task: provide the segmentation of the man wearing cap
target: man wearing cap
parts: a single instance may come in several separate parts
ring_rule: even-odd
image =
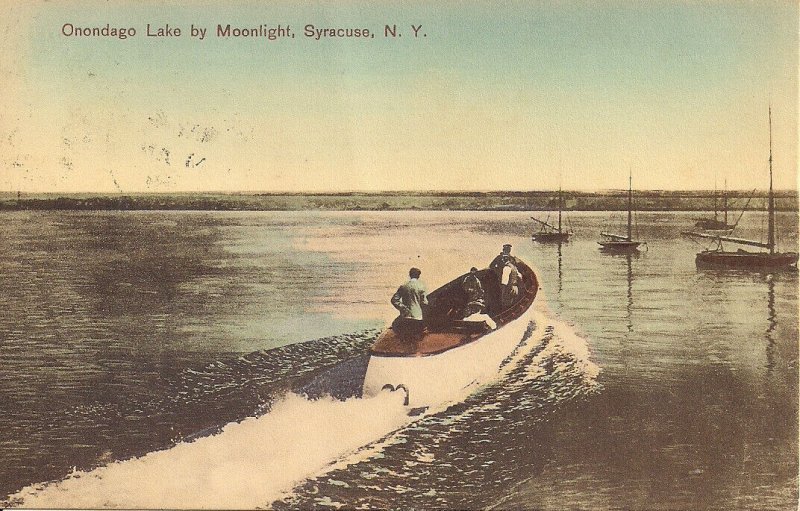
[[[495,257],[490,265],[490,269],[494,271],[500,284],[499,295],[499,308],[497,307],[498,303],[494,301],[494,311],[502,310],[510,306],[515,300],[519,294],[522,282],[521,276],[518,270],[516,257],[511,255],[512,244],[504,244],[501,254]]]
[[[421,271],[417,268],[411,268],[409,272],[409,281],[399,287],[395,294],[392,296],[391,303],[400,312],[400,316],[393,322],[393,327],[400,335],[409,334],[420,333],[424,330],[422,305],[426,305],[428,303],[424,284],[420,281]]]
[[[511,255],[512,244],[504,244],[501,253],[494,258],[489,267],[497,273],[500,273],[502,268],[506,263],[506,261],[510,261],[516,265],[517,261],[516,257]]]

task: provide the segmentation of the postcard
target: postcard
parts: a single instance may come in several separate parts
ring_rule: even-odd
[[[679,1],[639,2],[558,1],[444,2],[144,0],[0,1],[0,503],[4,508],[71,509],[797,509],[798,500],[798,30],[800,10],[796,2]]]

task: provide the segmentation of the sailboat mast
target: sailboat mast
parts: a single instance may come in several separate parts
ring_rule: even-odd
[[[769,164],[770,180],[769,185],[768,208],[768,242],[770,254],[774,254],[775,250],[775,229],[773,185],[773,175],[772,164],[773,160],[772,153],[772,142],[771,119],[771,105],[769,108]]]
[[[562,190],[560,186],[559,191],[559,201],[558,208],[559,206],[558,217],[558,233],[561,233],[562,229],[562,206],[563,208]]]
[[[725,227],[727,230],[728,224],[728,218],[727,195],[727,179],[725,179],[724,184],[723,201],[724,219]]]
[[[629,174],[629,183],[628,206],[628,211],[627,232],[627,237],[628,241],[632,241],[632,176],[633,175]]]
[[[716,222],[718,219],[718,197],[717,184],[716,173],[715,171],[714,188],[714,221]]]

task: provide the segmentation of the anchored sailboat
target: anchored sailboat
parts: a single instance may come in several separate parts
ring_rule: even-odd
[[[704,250],[696,255],[696,265],[700,268],[735,268],[759,270],[774,269],[786,269],[796,267],[798,259],[798,254],[794,252],[776,252],[775,227],[775,209],[773,187],[771,114],[771,107],[769,113],[769,130],[770,134],[769,149],[769,168],[770,176],[768,202],[768,237],[766,243],[759,241],[708,233],[690,232],[685,234],[695,237],[713,239],[716,243],[715,248]],[[741,249],[735,251],[725,251],[722,247],[723,242],[731,243],[768,249],[768,252],[754,252]]]
[[[722,196],[723,210],[723,218],[721,221],[719,217],[716,184],[715,183],[714,198],[714,218],[698,218],[695,224],[695,227],[707,231],[732,231],[735,226],[728,224],[727,187],[727,181],[726,186]]]
[[[601,246],[601,250],[612,252],[621,253],[638,251],[638,247],[643,242],[632,239],[632,178],[629,174],[628,212],[627,221],[627,232],[626,236],[605,232],[600,233],[604,240],[597,242]]]
[[[532,233],[532,240],[539,242],[555,242],[559,243],[568,241],[572,233],[571,229],[562,230],[562,223],[563,197],[561,188],[559,188],[558,203],[558,221],[557,226],[552,225],[545,221],[540,220],[534,217],[530,217],[540,225],[540,231]]]

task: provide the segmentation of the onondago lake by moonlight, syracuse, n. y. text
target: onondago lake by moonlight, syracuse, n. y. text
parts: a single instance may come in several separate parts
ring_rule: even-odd
[[[234,26],[230,24],[217,24],[210,32],[208,27],[191,24],[187,32],[186,27],[167,23],[163,24],[146,24],[144,29],[133,27],[113,26],[109,23],[99,26],[86,26],[68,22],[61,25],[61,36],[73,38],[109,38],[123,40],[142,36],[153,38],[176,38],[188,36],[194,39],[203,40],[212,37],[221,39],[240,38],[256,38],[274,41],[281,39],[295,39],[297,33],[291,24],[262,24],[245,27]],[[319,41],[325,39],[374,39],[378,34],[381,39],[402,38],[405,33],[412,38],[426,38],[428,34],[422,31],[423,24],[412,24],[406,27],[395,24],[386,24],[380,29],[361,27],[318,26],[313,24],[305,24],[300,34],[302,38]]]

